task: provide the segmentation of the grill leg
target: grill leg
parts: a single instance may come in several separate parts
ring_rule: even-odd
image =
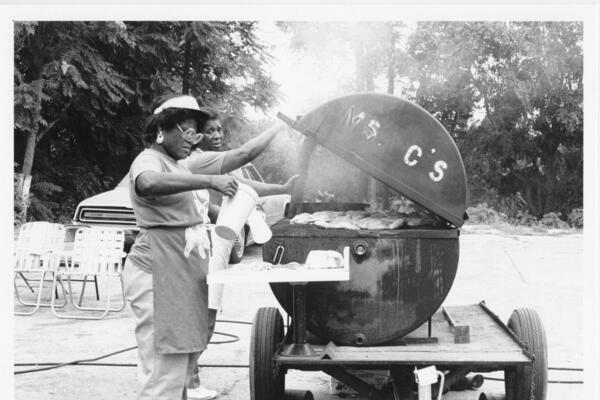
[[[281,356],[313,356],[318,354],[306,340],[306,282],[299,283],[291,283],[293,290],[293,322],[294,328],[293,335],[294,343],[285,346],[281,352]]]
[[[293,285],[294,309],[294,344],[306,344],[306,285]]]

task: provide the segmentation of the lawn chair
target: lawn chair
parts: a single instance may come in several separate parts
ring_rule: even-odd
[[[24,224],[21,228],[15,245],[14,284],[15,296],[22,305],[35,308],[29,312],[14,311],[14,315],[33,315],[41,306],[48,307],[54,302],[54,295],[57,291],[54,282],[56,276],[54,272],[60,262],[65,238],[65,230],[61,224],[37,221]],[[36,293],[29,281],[25,276],[25,273],[37,273],[41,274],[35,303],[27,302],[21,298],[17,284],[17,277],[21,277],[32,292]],[[43,287],[48,273],[52,274],[52,291],[50,295],[53,300],[49,303],[42,302]],[[66,300],[65,296],[65,302],[58,307],[64,307]]]
[[[90,227],[90,225],[76,224],[65,224],[64,227],[66,231],[67,240],[68,244],[64,243],[68,254],[72,248],[75,233],[78,228],[86,227]],[[78,302],[78,305],[81,306],[85,292],[86,286],[88,282],[88,276],[84,276],[83,279],[71,279],[71,282],[81,282],[83,283]],[[100,300],[98,283],[97,276],[93,276],[91,283],[93,283],[95,288],[96,300]]]
[[[66,277],[69,290],[67,294],[63,286],[63,292],[69,299],[71,304],[79,311],[101,311],[100,315],[83,315],[63,313],[58,313],[54,306],[54,301],[51,302],[53,313],[59,318],[88,319],[102,319],[110,312],[122,311],[125,306],[125,299],[120,278],[123,266],[122,260],[125,255],[123,250],[124,244],[124,233],[122,229],[91,227],[81,227],[75,232],[72,251],[65,253],[64,266],[58,267],[53,281],[53,289],[56,289],[57,282]],[[107,294],[105,307],[84,307],[74,302],[71,281],[74,276],[89,276],[106,278],[107,286]],[[118,277],[121,288],[122,304],[118,307],[111,308],[111,277]]]

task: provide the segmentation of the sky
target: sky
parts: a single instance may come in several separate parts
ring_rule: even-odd
[[[271,48],[274,59],[271,65],[266,66],[266,70],[270,72],[273,78],[280,86],[281,97],[279,103],[266,115],[274,116],[278,111],[290,116],[302,115],[331,98],[339,95],[339,81],[354,79],[354,64],[350,58],[346,63],[337,59],[333,63],[332,59],[326,60],[316,60],[312,57],[308,57],[300,51],[290,50],[291,35],[284,32],[276,26],[274,21],[260,21],[257,33],[258,38],[265,44]],[[248,109],[247,114],[248,118],[253,119],[264,118],[265,114]]]
[[[266,118],[274,118],[278,111],[289,116],[303,115],[327,101],[345,94],[350,94],[352,90],[344,89],[340,83],[352,83],[355,78],[355,69],[354,56],[351,49],[344,49],[343,43],[330,42],[321,45],[325,47],[334,47],[338,49],[335,57],[315,60],[314,55],[307,54],[300,50],[290,49],[291,34],[282,31],[274,21],[259,21],[256,33],[260,41],[271,48],[271,53],[274,57],[273,62],[265,68],[279,85],[281,97],[275,107],[266,113],[247,107],[246,116],[249,120],[258,120]],[[482,108],[474,111],[472,123],[476,123],[484,118],[485,112]],[[404,32],[406,38],[416,27],[416,23],[407,20]],[[385,93],[386,86],[385,77],[380,80],[376,81],[377,91]],[[409,82],[396,78],[396,92]]]

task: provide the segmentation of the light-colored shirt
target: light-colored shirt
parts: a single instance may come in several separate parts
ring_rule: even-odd
[[[200,149],[194,149],[188,157],[178,162],[195,174],[214,175],[218,175],[222,174],[222,167],[225,156],[225,152],[203,151]]]
[[[137,192],[135,183],[140,174],[146,171],[152,171],[164,173],[173,173],[192,174],[186,167],[167,155],[152,149],[146,149],[140,153],[132,163],[129,173],[129,192],[132,205],[140,231],[127,257],[139,268],[147,272],[151,272],[152,264],[152,258],[148,235],[148,229],[155,227],[186,227],[202,223],[209,223],[207,214],[208,208],[208,195],[206,191],[189,191],[166,195],[142,196]]]
[[[203,223],[203,214],[202,203],[195,191],[188,191],[166,195],[152,195],[142,196],[137,192],[135,183],[140,174],[146,171],[152,171],[166,173],[192,174],[187,168],[167,155],[152,149],[146,149],[137,156],[130,167],[129,180],[129,189],[132,205],[139,228],[166,227],[185,227]]]

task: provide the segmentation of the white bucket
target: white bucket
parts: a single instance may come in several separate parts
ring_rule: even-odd
[[[218,235],[227,240],[235,240],[244,225],[250,214],[255,209],[258,198],[258,195],[254,189],[244,183],[239,183],[237,193],[232,197],[223,196],[223,199],[220,212],[216,222],[215,231]]]
[[[260,212],[255,209],[253,209],[250,214],[247,221],[249,227],[253,238],[255,243],[259,244],[263,244],[269,241],[272,236],[272,232],[266,221],[264,217]]]

